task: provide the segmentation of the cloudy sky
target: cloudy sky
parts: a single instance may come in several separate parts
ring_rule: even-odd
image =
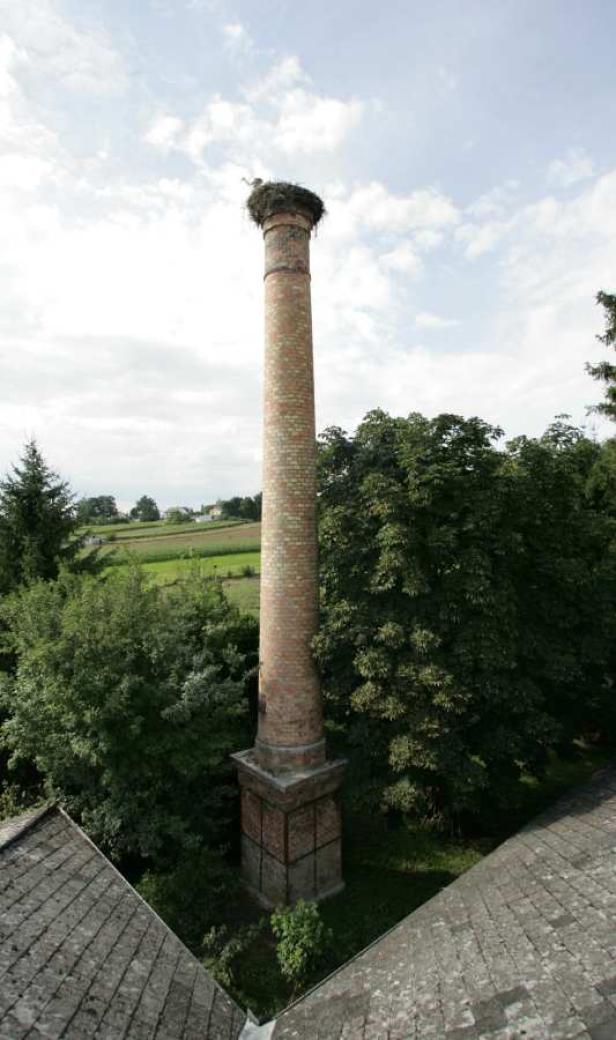
[[[603,328],[596,290],[616,291],[616,77],[613,59],[616,7],[611,0],[388,0],[378,3],[275,0],[0,0],[0,472],[4,472],[32,434],[78,494],[112,493],[126,506],[146,492],[164,505],[199,503],[259,489],[262,332],[262,242],[245,214],[246,176],[296,180],[320,192],[329,211],[312,248],[318,428],[334,423],[351,430],[367,410],[476,413],[513,434],[539,434],[556,413],[568,412],[580,423],[601,389],[584,373],[584,362],[606,356],[594,337]],[[611,432],[593,419],[598,437]]]

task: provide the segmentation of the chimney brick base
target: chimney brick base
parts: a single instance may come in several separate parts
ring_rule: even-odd
[[[340,789],[345,765],[344,760],[329,762],[319,766],[277,775],[267,772],[256,763],[253,749],[234,754],[241,791],[242,867],[244,883],[261,905],[268,909],[300,900],[321,900],[342,890]]]

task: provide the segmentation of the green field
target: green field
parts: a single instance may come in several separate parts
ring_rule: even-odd
[[[226,595],[241,611],[259,617],[260,523],[237,521],[210,522],[206,525],[186,524],[169,525],[161,521],[154,523],[140,523],[100,526],[89,530],[104,536],[111,536],[112,540],[99,547],[98,551],[105,560],[107,573],[117,569],[124,570],[137,562],[158,585],[170,585],[180,580],[196,568],[203,576],[215,576],[223,579]]]
[[[125,535],[121,533],[112,541],[104,544],[98,549],[100,556],[109,558],[110,565],[122,565],[134,560],[140,563],[150,563],[179,560],[183,558],[206,558],[226,555],[251,554],[258,553],[260,549],[260,524],[247,522],[227,523],[212,523],[206,527],[194,525],[175,525],[165,530],[155,527],[147,531],[147,524],[135,534],[132,530]]]
[[[208,531],[245,525],[251,521],[237,520],[220,520],[198,524],[194,521],[172,524],[165,521],[139,522],[88,526],[82,529],[82,533],[98,535],[115,541],[122,542],[155,536],[161,537],[194,531]]]
[[[258,618],[259,614],[259,604],[260,582],[259,577],[242,577],[242,578],[225,581],[224,586],[225,592],[229,600],[239,608],[242,613],[251,614]],[[257,572],[259,567],[254,567]]]
[[[144,572],[152,576],[156,584],[165,585],[171,584],[185,577],[195,569],[204,576],[216,576],[222,578],[240,578],[249,567],[255,575],[260,571],[260,552],[249,552],[227,553],[211,557],[192,559],[179,558],[159,561],[140,562]],[[109,567],[107,571],[130,568],[131,562],[120,562]],[[229,581],[228,586],[241,583],[238,581]],[[253,576],[245,580],[254,581]],[[235,601],[234,595],[228,597]]]

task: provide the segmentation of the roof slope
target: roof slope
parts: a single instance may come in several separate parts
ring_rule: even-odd
[[[273,1040],[489,1040],[616,1040],[616,769],[598,773],[591,784],[560,802],[504,844],[281,1015],[274,1026]]]
[[[64,812],[55,808],[28,814],[0,827],[0,1040],[48,1040],[52,1038],[134,1040],[237,1040],[246,1017],[177,938]]]

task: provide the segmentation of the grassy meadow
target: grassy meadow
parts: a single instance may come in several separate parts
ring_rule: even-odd
[[[108,570],[128,567],[138,562],[158,585],[174,584],[192,568],[197,567],[201,574],[222,578],[228,598],[244,612],[259,615],[260,522],[231,521],[214,521],[201,525],[194,523],[169,524],[162,521],[88,527],[88,533],[106,539],[97,551],[105,560]]]

